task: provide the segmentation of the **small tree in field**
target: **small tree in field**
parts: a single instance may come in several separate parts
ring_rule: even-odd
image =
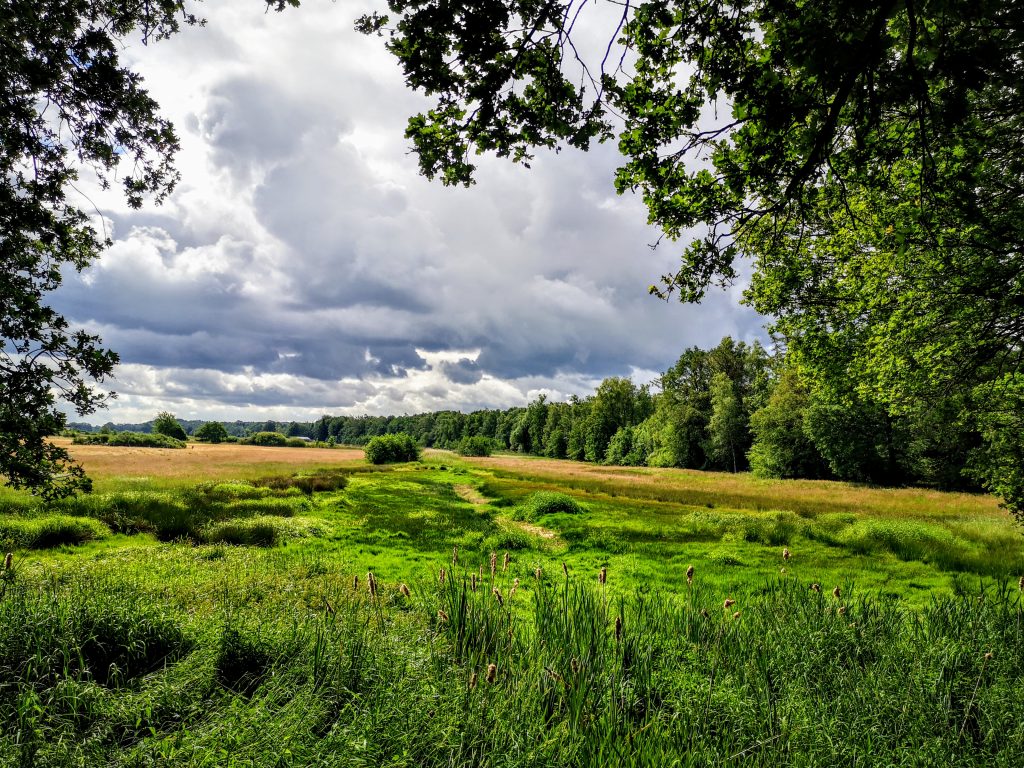
[[[207,422],[199,427],[194,433],[194,437],[200,441],[212,443],[219,443],[227,440],[228,436],[226,428],[219,422]]]
[[[419,459],[419,448],[415,440],[407,434],[402,433],[381,435],[373,438],[365,446],[365,457],[371,464],[379,464],[415,461]]]
[[[169,412],[164,411],[158,414],[153,423],[152,429],[154,433],[161,434],[183,441],[187,441],[187,434],[175,416]]]

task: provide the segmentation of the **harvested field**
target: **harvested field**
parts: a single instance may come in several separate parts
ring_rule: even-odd
[[[363,450],[356,448],[294,448],[241,445],[230,443],[215,444],[189,443],[184,450],[174,450],[96,445],[71,445],[71,440],[60,438],[54,441],[68,448],[71,454],[95,480],[97,490],[111,490],[151,480],[160,486],[193,484],[199,482],[230,479],[247,480],[269,475],[291,474],[300,470],[313,470],[363,462]]]

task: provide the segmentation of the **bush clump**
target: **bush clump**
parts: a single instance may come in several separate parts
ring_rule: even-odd
[[[305,448],[309,443],[308,441],[298,437],[287,438],[285,445],[288,447]]]
[[[184,441],[159,433],[120,432],[118,433],[78,433],[73,437],[72,444],[95,444],[115,446],[175,449],[184,448],[186,444]]]
[[[545,515],[561,513],[570,514],[580,514],[587,512],[585,508],[571,496],[562,493],[552,492],[537,492],[528,497],[518,508],[516,518],[523,520],[535,520]]]
[[[460,455],[470,457],[486,457],[491,455],[494,449],[494,441],[489,438],[483,436],[463,437],[458,444],[457,451]]]
[[[258,432],[241,441],[242,443],[260,446],[279,447],[283,447],[287,444],[287,440],[286,436],[280,433],[263,431],[264,432]]]
[[[365,459],[372,464],[378,464],[417,461],[419,457],[419,447],[413,438],[404,432],[373,437],[365,446]]]

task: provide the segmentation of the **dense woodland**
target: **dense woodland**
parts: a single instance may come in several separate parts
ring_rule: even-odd
[[[783,355],[773,355],[759,343],[748,344],[726,337],[713,349],[690,348],[651,386],[639,386],[625,378],[606,378],[591,396],[552,403],[542,395],[525,407],[470,412],[446,411],[397,416],[324,416],[313,422],[240,421],[224,423],[228,435],[242,437],[263,431],[339,444],[363,444],[377,435],[407,433],[426,447],[455,449],[464,438],[484,437],[493,441],[494,448],[542,456],[609,464],[733,471],[750,470],[763,477],[826,478],[889,485],[919,484],[948,489],[973,489],[972,460],[981,438],[965,424],[953,403],[924,404],[912,414],[896,416],[853,390],[839,392],[810,381]],[[107,425],[108,428],[149,432],[153,424]],[[194,435],[204,421],[180,421],[186,432]]]

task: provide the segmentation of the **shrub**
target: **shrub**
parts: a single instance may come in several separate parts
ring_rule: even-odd
[[[253,434],[246,442],[250,444],[259,446],[282,447],[287,445],[288,439],[282,434],[278,432],[269,432],[266,431]]]
[[[397,433],[374,437],[365,445],[365,454],[366,460],[373,464],[378,464],[415,461],[419,460],[419,448],[414,439],[406,433]]]
[[[181,440],[159,433],[120,432],[121,433],[102,433],[90,434],[80,433],[73,438],[73,444],[102,444],[114,446],[175,449],[184,448],[186,444]]]
[[[537,492],[528,497],[518,508],[517,518],[525,520],[535,520],[545,515],[561,513],[572,514],[581,514],[587,510],[572,497],[565,494],[553,492]]]
[[[303,448],[308,445],[308,441],[298,437],[287,438],[285,445],[288,447],[299,448]]]
[[[494,448],[494,441],[484,436],[463,437],[458,444],[457,451],[461,456],[485,457],[491,455]]]

